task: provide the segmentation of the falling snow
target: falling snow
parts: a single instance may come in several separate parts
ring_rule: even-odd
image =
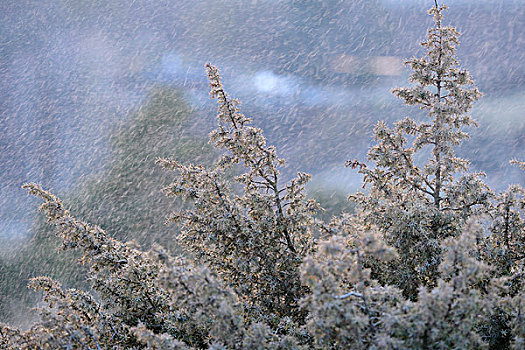
[[[199,144],[213,128],[216,108],[209,97],[204,64],[210,62],[221,68],[228,91],[243,101],[242,109],[266,135],[287,162],[281,173],[289,179],[300,170],[312,174],[311,194],[329,198],[344,197],[361,185],[360,176],[343,166],[348,159],[364,158],[371,143],[373,126],[380,120],[391,122],[408,115],[418,119],[418,113],[404,106],[390,94],[390,89],[405,84],[409,73],[403,62],[410,57],[422,54],[419,44],[432,22],[426,11],[433,1],[415,0],[304,0],[176,0],[172,1],[140,0],[85,1],[75,0],[24,1],[1,0],[0,9],[0,264],[11,257],[32,238],[40,225],[34,215],[34,203],[20,187],[24,182],[39,182],[66,198],[72,198],[77,190],[86,191],[86,182],[96,187],[117,166],[118,152],[112,138],[127,128],[148,105],[158,89],[171,88],[179,90],[192,112],[177,134],[168,136],[176,140],[183,135]],[[525,174],[509,164],[509,159],[525,159],[525,0],[456,0],[447,2],[451,9],[445,20],[461,32],[459,55],[462,63],[471,73],[484,96],[471,113],[480,126],[469,131],[472,136],[459,150],[460,155],[471,160],[473,169],[486,172],[488,184],[501,191],[512,183],[525,184]],[[151,163],[163,153],[143,156]],[[151,201],[161,195],[159,191],[151,190]],[[197,155],[189,151],[187,162]],[[185,152],[182,142],[176,149]]]

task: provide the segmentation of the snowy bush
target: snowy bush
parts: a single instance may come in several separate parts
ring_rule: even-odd
[[[284,184],[278,169],[284,162],[258,129],[239,111],[239,102],[227,96],[216,67],[206,65],[212,97],[218,100],[218,128],[211,133],[211,142],[224,153],[213,168],[182,163],[172,159],[158,159],[159,165],[173,172],[174,182],[166,188],[167,195],[180,197],[188,204],[168,218],[181,229],[177,241],[188,253],[186,257],[172,256],[158,245],[144,252],[135,242],[123,243],[113,238],[101,228],[74,218],[58,198],[35,183],[23,186],[45,202],[40,208],[55,226],[65,248],[80,252],[79,263],[89,268],[87,278],[94,293],[62,288],[60,283],[44,276],[33,279],[30,287],[45,294],[40,320],[27,331],[1,325],[0,342],[3,348],[18,349],[74,348],[79,349],[380,349],[522,349],[525,345],[525,197],[523,188],[515,184],[502,194],[494,194],[482,181],[483,174],[468,172],[468,161],[455,156],[455,149],[468,135],[463,129],[475,123],[467,114],[480,95],[467,71],[459,67],[455,52],[459,36],[454,28],[442,25],[443,6],[436,5],[429,12],[436,22],[424,43],[425,57],[409,59],[411,87],[394,89],[395,95],[426,112],[426,120],[404,119],[391,126],[381,122],[374,128],[376,142],[367,155],[373,166],[357,160],[346,164],[362,173],[369,191],[353,195],[359,205],[355,213],[340,215],[327,224],[319,219],[320,205],[304,196],[309,175],[301,174]]]

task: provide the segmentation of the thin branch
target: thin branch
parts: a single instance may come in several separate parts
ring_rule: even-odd
[[[359,298],[363,298],[363,295],[361,293],[355,292],[349,292],[343,295],[333,295],[333,298],[338,299],[345,299],[349,297],[354,296]]]

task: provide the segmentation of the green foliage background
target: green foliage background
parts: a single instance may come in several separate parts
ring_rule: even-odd
[[[98,224],[120,240],[135,240],[143,246],[148,247],[154,242],[162,245],[173,252],[178,251],[174,227],[165,226],[166,216],[181,205],[162,194],[162,188],[170,184],[171,176],[154,164],[156,158],[176,154],[180,159],[192,162],[208,164],[216,157],[216,152],[207,143],[207,136],[191,128],[196,118],[195,111],[191,108],[180,90],[166,86],[153,89],[143,105],[125,122],[110,133],[112,155],[106,171],[79,181],[80,185],[64,198],[67,205],[81,217],[88,221]],[[14,323],[28,325],[32,313],[29,308],[36,305],[37,295],[27,288],[29,279],[42,274],[61,281],[67,286],[86,287],[85,270],[81,265],[73,263],[79,256],[70,251],[60,251],[61,241],[55,236],[54,229],[39,216],[33,227],[34,236],[12,257],[0,262],[0,315],[3,320],[9,320]]]

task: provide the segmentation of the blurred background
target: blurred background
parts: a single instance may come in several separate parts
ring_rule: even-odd
[[[64,198],[75,214],[102,226],[120,239],[134,238],[146,246],[154,241],[170,246],[177,229],[163,226],[164,218],[176,204],[164,198],[160,190],[169,183],[170,174],[155,167],[154,158],[170,156],[189,162],[210,163],[216,155],[206,140],[215,123],[216,103],[209,98],[204,66],[207,61],[220,67],[227,92],[243,101],[242,111],[253,119],[287,162],[282,171],[286,178],[301,170],[314,175],[308,191],[328,208],[327,216],[352,207],[344,200],[349,193],[361,187],[360,178],[343,164],[347,159],[365,159],[374,126],[379,119],[391,122],[407,116],[422,118],[417,109],[404,106],[389,93],[394,86],[408,86],[408,71],[402,63],[408,58],[423,54],[419,45],[432,21],[425,11],[434,4],[429,0],[44,0],[4,0],[0,2],[0,230],[0,316],[21,323],[26,318],[13,316],[12,296],[23,292],[27,278],[51,270],[51,275],[77,274],[66,260],[57,263],[54,256],[56,243],[36,214],[36,202],[19,187],[27,181],[39,182]],[[462,65],[470,71],[484,95],[472,112],[480,127],[469,131],[473,138],[460,147],[458,154],[471,160],[473,170],[487,172],[487,182],[499,191],[514,183],[525,184],[524,174],[507,163],[512,158],[525,159],[525,0],[448,0],[445,24],[455,25],[463,34],[458,52]]]

